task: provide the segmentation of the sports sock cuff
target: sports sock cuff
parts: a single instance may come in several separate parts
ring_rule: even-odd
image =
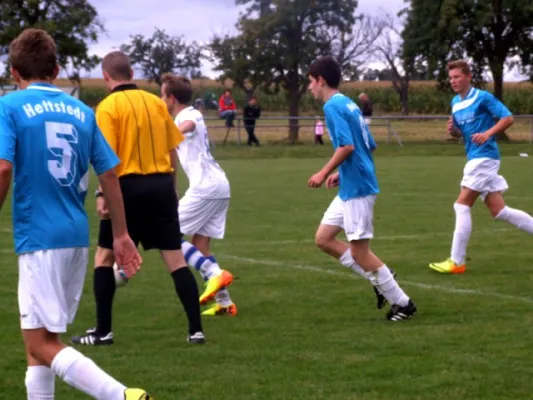
[[[509,208],[506,206],[504,206],[500,212],[495,216],[495,219],[505,220],[505,217],[506,219],[508,214]]]
[[[470,211],[470,207],[469,206],[457,203],[454,203],[454,210],[457,212],[468,212]]]

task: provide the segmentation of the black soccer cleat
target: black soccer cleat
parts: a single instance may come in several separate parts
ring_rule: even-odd
[[[387,320],[392,321],[399,321],[409,319],[416,314],[417,310],[415,303],[410,300],[406,306],[401,306],[396,304],[392,306],[390,310],[386,316]]]
[[[206,343],[206,339],[204,334],[202,333],[204,332],[197,332],[193,334],[189,334],[187,340],[189,343],[196,344],[204,344]]]
[[[387,302],[386,298],[383,296],[375,286],[373,286],[373,289],[377,299],[377,309],[382,309],[385,305]],[[389,270],[393,276],[395,279],[397,275],[395,271],[391,268],[389,268]]]
[[[75,345],[89,345],[93,346],[110,345],[114,344],[113,333],[111,332],[104,336],[98,334],[94,328],[88,329],[86,334],[79,336],[75,336],[70,339],[70,342]]]

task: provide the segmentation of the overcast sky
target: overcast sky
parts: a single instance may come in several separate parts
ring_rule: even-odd
[[[90,46],[92,53],[102,56],[128,41],[130,34],[142,34],[150,36],[156,27],[163,29],[170,35],[183,35],[189,40],[195,40],[202,43],[208,43],[214,34],[230,33],[234,31],[234,26],[242,9],[236,8],[234,0],[149,0],[91,0],[91,4],[95,5],[107,31],[100,39],[98,44]],[[404,0],[359,0],[358,13],[377,14],[381,8],[391,12],[398,12],[404,5]],[[204,74],[213,75],[208,64],[203,69]],[[96,77],[102,76],[98,68],[90,74]]]

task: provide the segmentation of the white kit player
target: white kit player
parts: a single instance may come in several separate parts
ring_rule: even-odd
[[[192,87],[189,79],[165,73],[162,78],[161,95],[176,123],[186,140],[179,144],[177,151],[180,163],[189,181],[189,188],[180,200],[178,210],[181,233],[191,237],[191,242],[182,241],[182,249],[187,263],[198,271],[206,282],[205,289],[200,298],[200,304],[205,305],[215,299],[215,304],[201,314],[207,316],[224,315],[235,316],[237,312],[236,305],[232,302],[227,287],[234,281],[231,273],[220,268],[210,249],[210,239],[223,239],[225,232],[226,217],[230,198],[230,188],[228,180],[223,170],[210,154],[208,133],[202,114],[189,104],[192,97]]]

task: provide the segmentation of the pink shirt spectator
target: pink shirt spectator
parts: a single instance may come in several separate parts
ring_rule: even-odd
[[[324,127],[322,122],[321,121],[317,121],[315,127],[315,135],[322,136],[324,133]]]

